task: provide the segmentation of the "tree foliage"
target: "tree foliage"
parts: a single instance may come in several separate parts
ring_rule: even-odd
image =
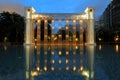
[[[4,42],[4,38],[8,37],[7,38],[7,42],[16,43],[23,43],[24,39],[24,28],[25,24],[24,17],[23,17],[20,15],[14,12],[12,13],[6,12],[2,12],[4,13],[0,13],[0,42]]]

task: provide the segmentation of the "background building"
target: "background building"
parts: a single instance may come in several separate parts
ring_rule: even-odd
[[[111,2],[107,7],[100,18],[99,21],[101,27],[104,27],[108,29],[116,29],[120,28],[120,0],[112,0]]]

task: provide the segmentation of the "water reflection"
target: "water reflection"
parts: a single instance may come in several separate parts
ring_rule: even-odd
[[[120,52],[119,51],[119,45],[117,43],[115,46],[116,53]]]
[[[64,76],[63,74],[65,74],[70,76],[74,75],[73,76],[77,75],[76,76],[79,80],[79,76],[81,76],[85,78],[82,80],[93,80],[94,76],[94,58],[94,46],[91,45],[87,46],[55,46],[33,46],[27,45],[29,46],[25,46],[26,62],[26,80],[38,80],[40,79],[35,79],[35,76],[38,77],[42,76],[44,80],[44,78],[47,78],[43,75],[47,75],[48,77],[52,75],[53,76],[56,76],[56,80],[57,80],[58,76],[54,75],[51,74],[54,72],[56,74],[58,74]],[[48,78],[48,80],[52,80],[50,79]],[[70,79],[69,77],[68,79]],[[72,73],[69,73],[70,72]],[[74,80],[74,77],[73,78]]]

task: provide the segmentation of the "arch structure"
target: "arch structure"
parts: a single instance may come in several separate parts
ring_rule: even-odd
[[[24,43],[25,45],[29,44],[33,44],[37,43],[35,44],[48,43],[55,43],[56,39],[58,43],[63,41],[62,39],[62,35],[64,35],[60,32],[56,37],[56,34],[53,33],[54,29],[54,26],[56,25],[52,25],[50,31],[51,29],[51,33],[49,36],[48,29],[48,25],[49,21],[53,24],[54,24],[56,20],[57,21],[59,22],[59,29],[60,29],[64,28],[61,25],[62,21],[65,21],[66,25],[65,27],[64,25],[65,34],[65,38],[64,42],[68,43],[70,42],[74,43],[78,43],[83,44],[83,43],[88,44],[95,44],[94,35],[94,8],[88,7],[85,9],[84,13],[80,14],[64,13],[46,13],[48,14],[44,13],[45,14],[39,13],[35,13],[35,9],[32,7],[26,7],[25,11],[26,17],[26,23],[25,36],[25,40],[24,38],[25,42]],[[72,23],[72,41],[70,41],[69,28],[69,23]],[[79,29],[79,38],[76,37],[77,35],[76,31],[78,30]],[[34,28],[35,22],[37,23],[36,28],[37,29],[35,32]],[[77,23],[79,24],[79,28],[78,28],[76,27]],[[85,29],[83,26],[83,21],[85,24]],[[34,37],[35,33],[36,31],[36,38]],[[44,24],[44,27],[41,26],[41,24]],[[83,32],[85,35],[85,40],[84,37]],[[41,41],[41,38],[43,38],[43,41]],[[44,30],[42,33],[41,30]],[[44,23],[41,22],[44,21]],[[44,36],[41,35],[44,34]],[[49,40],[50,38],[50,42]]]

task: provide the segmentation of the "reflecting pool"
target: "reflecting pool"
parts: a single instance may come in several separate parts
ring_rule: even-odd
[[[120,47],[118,44],[110,45],[102,45],[100,44],[96,46],[90,45],[81,46],[79,45],[57,45],[53,46],[49,45],[39,46],[30,46],[28,45],[24,46],[20,45],[6,46],[0,46],[0,80],[120,80]]]

